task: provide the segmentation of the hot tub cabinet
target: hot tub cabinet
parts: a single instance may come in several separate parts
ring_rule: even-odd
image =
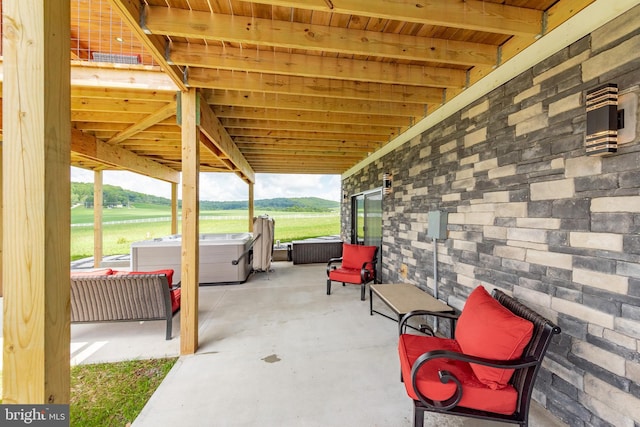
[[[240,283],[246,281],[251,271],[251,256],[250,251],[253,240],[252,233],[228,233],[224,234],[201,234],[199,249],[199,284]],[[181,282],[181,235],[172,235],[166,237],[131,243],[131,271],[151,271],[163,269],[174,269],[173,283]]]

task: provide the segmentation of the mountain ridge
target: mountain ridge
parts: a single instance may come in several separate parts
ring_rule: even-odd
[[[254,200],[254,209],[264,210],[269,209],[284,211],[315,212],[328,212],[339,208],[340,202],[314,197],[304,197],[288,198],[281,197],[269,199]],[[103,205],[108,206],[126,206],[138,203],[153,204],[165,206],[172,204],[170,199],[124,189],[120,186],[103,185]],[[71,182],[71,205],[83,204],[87,206],[93,206],[93,191],[94,187],[92,183]],[[248,209],[248,201],[212,201],[200,200],[200,210],[229,210]],[[181,206],[181,199],[177,203]]]

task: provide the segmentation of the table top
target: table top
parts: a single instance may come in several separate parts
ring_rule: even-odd
[[[413,284],[399,283],[401,284],[374,284],[370,286],[371,291],[377,295],[390,307],[400,314],[405,314],[411,311],[418,310],[424,310],[436,312],[452,312],[453,308],[430,295]]]

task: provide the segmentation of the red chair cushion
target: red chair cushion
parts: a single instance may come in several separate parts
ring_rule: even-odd
[[[468,363],[443,358],[430,361],[424,364],[418,372],[416,378],[416,384],[418,389],[422,394],[430,399],[438,401],[446,400],[454,395],[456,385],[452,382],[445,384],[441,383],[438,376],[440,370],[448,371],[462,382],[463,394],[458,406],[508,415],[515,413],[518,393],[511,385],[500,389],[492,389],[479,381]],[[447,350],[457,352],[462,352],[455,340],[436,337],[429,337],[407,334],[402,334],[399,340],[399,352],[402,375],[407,393],[413,400],[419,400],[411,381],[411,370],[414,363],[419,356],[426,352],[436,350]]]
[[[333,281],[355,284],[362,284],[361,271],[360,267],[357,269],[341,267],[334,270],[331,270],[329,274],[329,279]]]
[[[377,247],[375,246],[355,245],[353,244],[343,243],[342,262],[342,267],[348,269],[356,269],[360,270],[365,262],[371,262],[376,252]]]
[[[463,352],[467,354],[497,360],[511,360],[519,358],[532,337],[533,325],[530,321],[519,317],[504,307],[485,290],[483,286],[478,286],[470,295],[458,320],[455,332],[455,337]],[[475,364],[470,365],[478,379],[492,389],[498,389],[506,387],[514,371],[512,370],[493,368]]]
[[[180,288],[170,291],[171,302],[172,308],[172,313],[174,313],[180,308],[181,300],[181,290]]]

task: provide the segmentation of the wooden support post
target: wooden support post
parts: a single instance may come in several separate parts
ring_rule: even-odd
[[[3,173],[2,164],[2,156],[3,158],[2,149],[2,144],[0,141],[0,298],[3,294],[2,277],[3,254],[2,256],[2,242],[3,220],[2,222],[3,214],[3,203],[1,202],[3,197],[2,194],[2,177]]]
[[[3,361],[3,404],[69,404],[70,394],[70,134],[70,1],[23,0],[3,2],[3,140],[3,203],[5,207],[3,218],[3,282],[4,286]]]
[[[94,171],[94,204],[93,202],[94,215],[94,268],[100,268],[103,256],[103,232],[102,228],[103,206],[103,171]]]
[[[248,228],[249,232],[253,232],[253,228],[254,208],[254,184],[255,183],[252,182],[248,183],[248,192],[249,190],[248,199],[248,212],[249,226]]]
[[[178,187],[177,183],[171,183],[171,234],[173,235],[178,233]]]
[[[182,240],[181,283],[181,322],[180,349],[182,355],[195,353],[198,347],[198,336],[199,248],[199,166],[200,154],[199,132],[197,124],[198,107],[196,101],[198,92],[193,88],[181,94],[182,161]]]

